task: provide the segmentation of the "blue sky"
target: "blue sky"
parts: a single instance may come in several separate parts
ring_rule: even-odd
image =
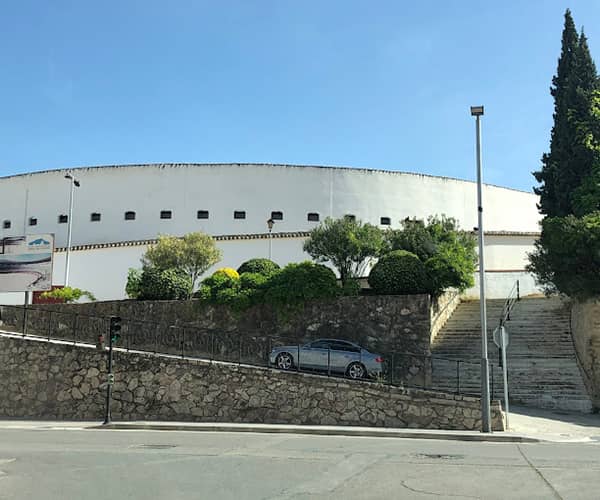
[[[0,23],[0,175],[73,166],[155,162],[255,162],[333,165],[398,170],[474,179],[474,126],[468,106],[483,103],[487,109],[483,124],[484,181],[529,191],[535,182],[530,172],[539,168],[541,154],[547,150],[552,119],[552,102],[548,89],[556,68],[565,7],[571,7],[578,28],[584,25],[595,61],[600,62],[600,1],[539,0],[490,2],[460,0],[381,1],[324,0],[118,1],[3,1]]]

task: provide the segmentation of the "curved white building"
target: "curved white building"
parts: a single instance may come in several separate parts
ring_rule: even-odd
[[[149,242],[159,234],[179,235],[200,230],[217,237],[225,256],[220,264],[235,267],[248,258],[268,255],[267,219],[274,219],[272,250],[274,260],[281,264],[310,258],[301,250],[307,232],[327,216],[338,217],[349,215],[382,227],[398,227],[403,218],[444,214],[457,218],[462,228],[470,229],[477,225],[476,186],[474,182],[412,173],[346,168],[256,164],[151,164],[78,168],[70,170],[80,182],[74,198],[70,284],[93,291],[99,299],[123,298],[127,268],[136,267]],[[54,232],[57,246],[54,274],[54,284],[63,284],[70,181],[64,177],[69,170],[53,170],[0,178],[0,237]],[[527,280],[533,292],[533,282],[524,272],[527,254],[539,232],[536,195],[486,184],[484,191],[486,246],[486,266],[491,294],[501,296],[516,277]],[[4,293],[0,302],[19,300]]]

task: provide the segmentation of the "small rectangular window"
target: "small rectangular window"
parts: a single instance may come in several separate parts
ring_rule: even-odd
[[[171,219],[172,217],[172,211],[168,210],[164,210],[160,212],[160,218],[163,219]]]
[[[246,217],[246,212],[244,211],[234,211],[234,219],[245,219]]]
[[[271,219],[274,220],[283,220],[283,212],[279,211],[272,211],[271,214]]]
[[[308,213],[307,216],[307,220],[313,222],[318,222],[319,220],[319,214],[317,213]]]
[[[207,210],[198,210],[197,213],[197,219],[209,219],[209,211]]]
[[[101,214],[99,213],[91,213],[90,217],[90,221],[93,222],[97,222],[101,220]]]
[[[136,218],[136,213],[133,211],[127,211],[126,213],[125,211],[124,218],[126,220],[135,220]]]
[[[391,219],[388,217],[381,217],[380,220],[380,224],[383,225],[390,225],[391,223]]]
[[[355,221],[356,220],[356,216],[352,214],[346,214],[344,217],[349,220],[351,221]]]
[[[10,229],[11,227],[11,221],[9,220],[4,220],[3,223],[3,228],[6,229]]]
[[[37,218],[31,217],[29,219],[29,226],[36,226],[38,222]]]
[[[62,214],[58,216],[58,222],[59,224],[63,224],[68,222],[68,215],[67,215]]]

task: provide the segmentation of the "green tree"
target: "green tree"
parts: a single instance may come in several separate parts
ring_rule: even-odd
[[[146,266],[142,271],[140,278],[138,294],[136,298],[139,300],[181,300],[186,299],[190,296],[192,288],[191,280],[187,274],[176,269],[162,269]]]
[[[573,297],[584,299],[600,295],[600,218],[600,212],[593,212],[582,217],[569,216],[560,218],[547,218],[543,220],[542,236],[536,243],[536,250],[530,257],[531,262],[528,269],[534,272],[547,293],[559,291]]]
[[[303,303],[310,300],[332,298],[340,295],[341,290],[337,283],[336,277],[332,270],[322,265],[308,261],[288,264],[280,271],[270,277],[265,285],[263,300],[267,303],[276,306],[289,306]]]
[[[589,170],[582,178],[579,186],[572,192],[572,199],[573,213],[578,216],[584,215],[595,211],[600,210],[600,89],[593,92],[590,100],[589,113],[587,119],[581,121],[578,131],[581,136],[581,152],[589,158],[586,162],[589,166]]]
[[[221,258],[222,252],[215,246],[215,240],[210,236],[201,232],[188,233],[181,238],[163,235],[159,236],[157,244],[150,247],[143,256],[142,261],[144,268],[154,267],[160,270],[174,269],[188,275],[192,285],[192,291],[196,289],[197,282],[202,274],[210,267],[218,262]]]
[[[595,222],[600,205],[600,86],[595,65],[591,56],[585,34],[578,35],[568,9],[565,15],[561,55],[551,91],[555,101],[554,124],[551,135],[550,152],[542,157],[542,170],[533,174],[541,185],[533,190],[540,195],[540,211],[545,217],[542,223],[542,233],[530,258],[529,270],[535,274],[538,282],[549,292],[556,291],[578,297],[600,292],[598,275],[592,271],[600,265],[600,252],[590,252],[598,238],[599,227]],[[587,248],[576,248],[583,243]]]
[[[128,297],[132,299],[137,299],[140,293],[142,270],[133,268],[129,268],[128,273],[127,280],[125,290]]]
[[[368,280],[371,287],[376,294],[390,295],[403,294],[415,294],[430,293],[430,284],[425,266],[418,256],[411,252],[403,250],[395,250],[383,256],[371,270]]]
[[[540,197],[539,209],[542,214],[551,217],[560,217],[581,211],[582,207],[577,199],[586,193],[581,191],[581,185],[592,172],[597,156],[590,137],[595,127],[590,122],[593,118],[592,106],[595,93],[598,88],[598,79],[595,65],[591,57],[585,35],[578,35],[571,13],[567,8],[562,38],[562,46],[556,74],[552,81],[551,94],[554,99],[554,124],[551,132],[550,151],[542,156],[542,170],[533,173],[540,186],[533,189]]]
[[[430,278],[431,293],[438,294],[450,287],[456,288],[462,291],[474,285],[474,274],[478,259],[476,251],[476,238],[470,233],[460,229],[456,219],[443,215],[429,217],[426,223],[421,220],[408,218],[402,221],[402,229],[389,231],[386,235],[386,239],[391,250],[403,250],[416,255],[425,266]]]
[[[558,63],[557,72],[552,81],[551,94],[554,99],[554,124],[551,132],[550,151],[542,156],[542,170],[533,173],[540,186],[533,189],[540,198],[539,209],[542,214],[553,216],[566,214],[567,212],[559,187],[562,182],[561,168],[565,167],[571,155],[571,148],[573,132],[568,119],[568,112],[573,99],[573,88],[572,81],[576,63],[576,56],[579,39],[570,10],[566,9],[562,37],[561,53]]]
[[[263,258],[253,258],[241,264],[237,270],[240,275],[244,273],[257,273],[265,275],[269,275],[276,272],[281,268],[278,264],[269,259]]]
[[[379,256],[384,248],[383,232],[377,227],[348,217],[338,219],[328,218],[311,231],[308,239],[304,244],[304,250],[314,259],[318,262],[330,262],[338,270],[343,286],[348,280],[362,276],[371,260]]]

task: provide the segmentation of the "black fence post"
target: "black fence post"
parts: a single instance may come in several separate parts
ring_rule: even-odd
[[[490,364],[491,380],[491,397],[493,400],[494,396],[494,392],[495,390],[494,383],[494,366],[491,362]]]
[[[460,394],[460,360],[457,360],[456,363],[456,368],[457,386],[457,394]]]
[[[111,408],[110,410],[112,392],[113,376],[112,372],[113,356],[113,333],[109,328],[109,343],[107,379],[106,405],[105,408],[105,419],[103,424],[106,425],[111,423]]]
[[[238,361],[238,365],[241,365],[242,355],[242,338],[243,337],[239,336],[239,346]]]
[[[159,323],[156,323],[154,339],[154,353],[156,356],[157,352],[158,343],[159,327]]]
[[[72,332],[73,330],[73,345],[75,345],[77,341],[77,336],[78,318],[79,314],[75,314],[74,316],[73,323]]]
[[[181,332],[181,356],[183,360],[185,357],[185,327],[182,327]]]
[[[328,351],[327,355],[328,361],[328,377],[332,376],[331,375],[330,356],[331,352],[329,344],[328,346]]]
[[[52,320],[53,316],[53,312],[51,310],[49,313],[48,329],[47,334],[48,341],[50,341],[51,337]]]
[[[395,353],[393,352],[392,351],[391,366],[390,373],[391,371],[390,378],[390,385],[394,385],[394,371],[395,367],[394,362]]]
[[[297,348],[297,355],[296,366],[298,373],[300,370],[300,346],[298,343]]]
[[[28,309],[27,304],[25,301],[23,308],[23,321],[22,334],[24,337],[27,333],[27,315]]]

